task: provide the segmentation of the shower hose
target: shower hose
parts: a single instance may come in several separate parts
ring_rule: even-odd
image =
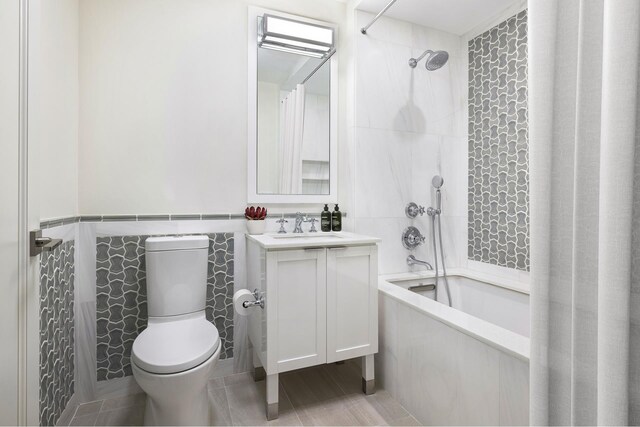
[[[452,308],[452,300],[446,271],[445,260],[443,249],[440,215],[439,213],[432,216],[432,230],[434,255],[435,275],[435,300],[438,301],[438,283],[439,279],[438,262],[438,255],[436,239],[436,220],[437,222],[437,231],[439,242],[441,259],[442,261],[443,277],[448,300],[448,305]]]

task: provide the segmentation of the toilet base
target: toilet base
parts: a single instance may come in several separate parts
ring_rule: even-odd
[[[172,425],[189,426],[206,426],[211,425],[211,416],[207,391],[205,391],[188,402],[188,404],[182,403],[168,406],[167,402],[157,402],[148,397],[145,409],[144,422],[144,426]]]
[[[134,376],[140,386],[147,394],[147,400],[144,418],[144,425],[210,425],[211,419],[207,384],[211,370],[219,358],[221,347],[220,345],[215,353],[208,359],[196,367],[186,371],[174,374],[154,374],[143,370],[133,363],[132,367]]]

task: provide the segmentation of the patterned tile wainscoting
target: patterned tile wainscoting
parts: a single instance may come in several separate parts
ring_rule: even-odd
[[[146,277],[144,243],[149,236],[113,236],[109,237],[98,237],[96,241],[96,265],[97,357],[97,380],[102,381],[132,375],[130,356],[133,341],[147,325]],[[209,235],[208,279],[206,312],[207,318],[217,327],[222,342],[221,359],[233,358],[233,306],[232,301],[234,285],[234,244],[233,233],[216,233]]]
[[[40,425],[54,426],[74,393],[75,379],[74,299],[75,257],[74,241],[66,241],[52,252],[42,252],[40,267],[40,361],[39,374],[40,388],[39,393]]]
[[[468,259],[521,270],[529,271],[529,202],[527,76],[527,11],[525,10],[469,41],[469,134]]]

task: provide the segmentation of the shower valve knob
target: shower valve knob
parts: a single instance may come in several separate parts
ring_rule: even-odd
[[[420,232],[416,227],[411,226],[404,230],[402,237],[402,241],[403,245],[406,249],[414,249],[425,242],[426,238]]]
[[[413,202],[411,202],[406,206],[405,211],[407,217],[411,218],[415,218],[419,215],[424,215],[426,209],[422,206],[420,206]]]

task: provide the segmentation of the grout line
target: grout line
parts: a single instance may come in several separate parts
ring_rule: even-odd
[[[73,412],[73,416],[72,416],[70,421],[69,424],[70,425],[72,420],[76,417],[77,411],[80,406],[80,404],[78,404]]]
[[[224,380],[223,382],[223,388],[225,395],[226,401],[226,405],[228,412],[230,421],[232,426],[234,426],[236,425],[234,421],[230,406],[230,400],[229,393],[228,393],[226,385],[224,385]]]
[[[321,367],[325,373],[330,381],[334,383],[343,394],[343,396],[349,396],[346,391],[338,382],[334,380],[332,375],[330,374],[328,366],[330,364],[325,364]]]
[[[278,384],[283,386],[282,387],[283,396],[279,397],[278,401],[280,406],[282,399],[283,401],[282,397],[286,399],[293,410],[293,411],[296,416],[298,423],[298,425],[302,425],[302,423],[300,415],[297,408],[294,406],[283,384]]]

